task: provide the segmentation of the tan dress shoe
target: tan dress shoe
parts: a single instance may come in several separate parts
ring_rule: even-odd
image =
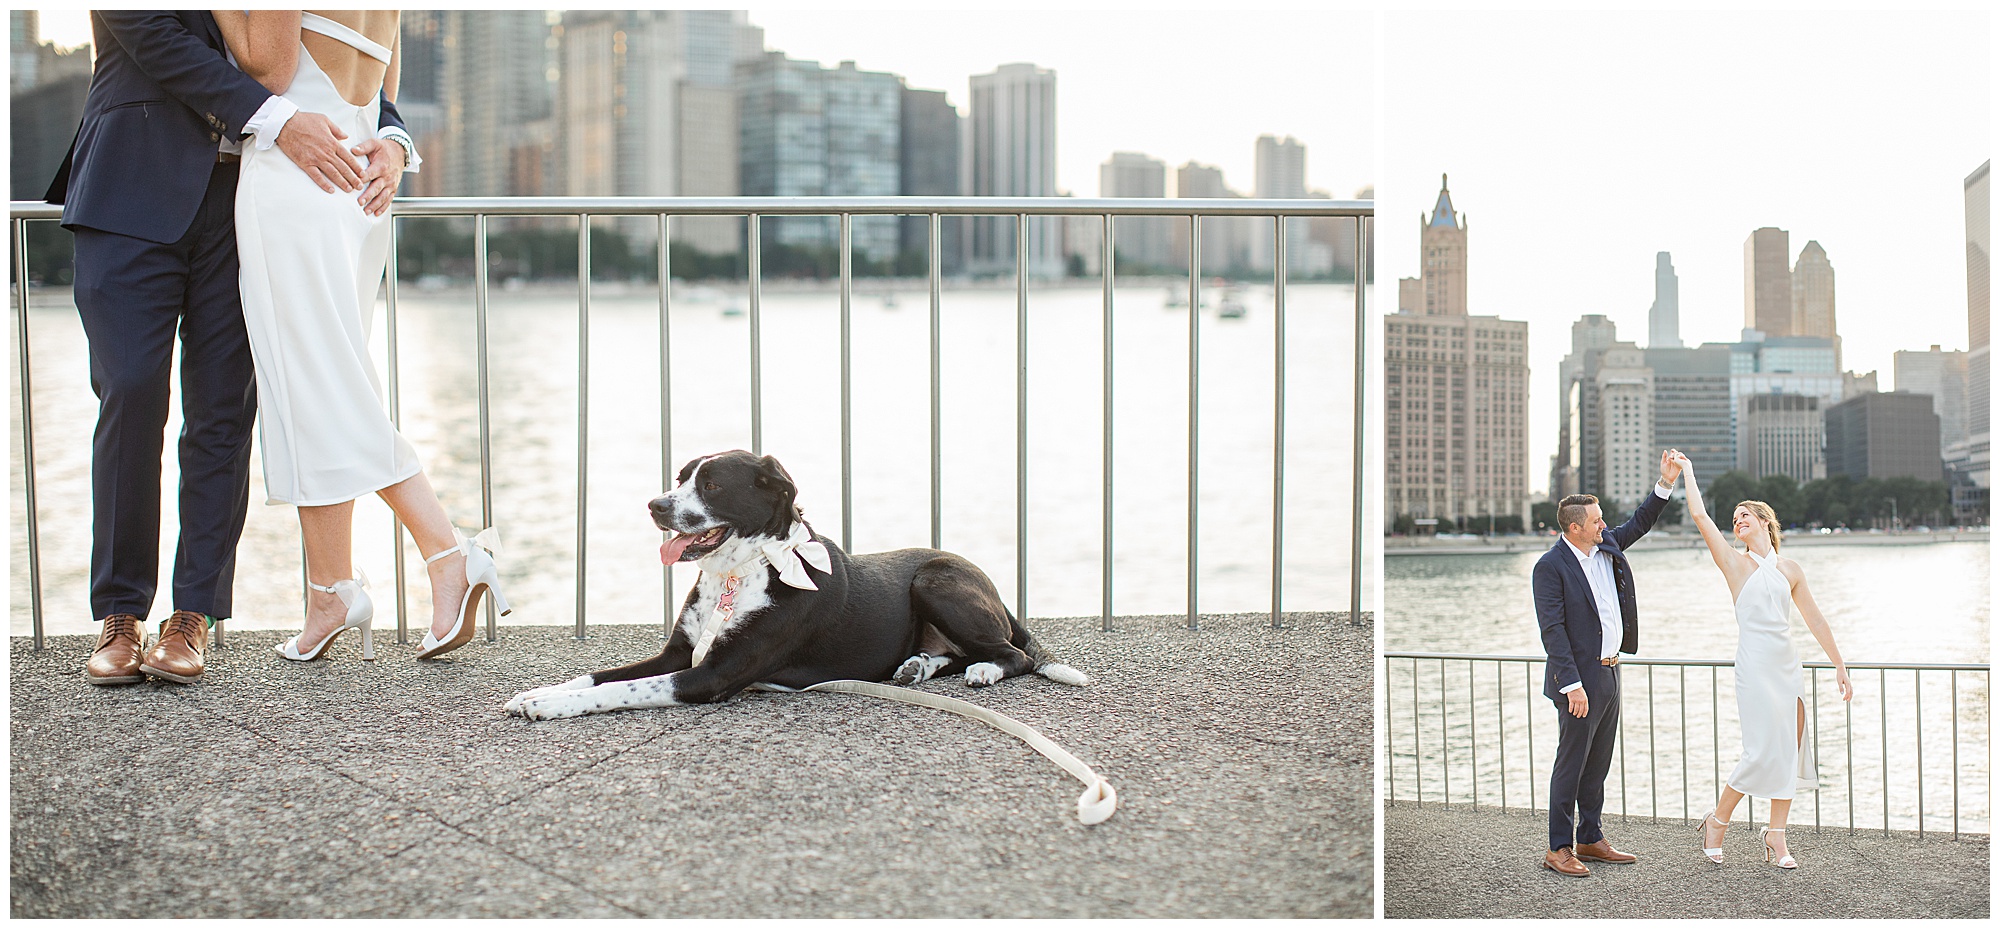
[[[1606,838],[1594,843],[1580,843],[1575,846],[1575,855],[1583,860],[1613,863],[1631,863],[1637,860],[1635,855],[1620,851],[1612,847]]]
[[[1591,872],[1577,858],[1569,846],[1546,852],[1542,864],[1545,868],[1567,876],[1576,877],[1589,876]]]
[[[85,667],[86,681],[93,685],[110,685],[136,683],[145,680],[140,666],[144,635],[140,618],[132,614],[112,614],[103,619],[97,644]]]
[[[162,625],[154,646],[146,652],[141,668],[146,674],[180,683],[193,683],[205,670],[204,652],[209,636],[207,621],[202,614],[189,611],[175,611]]]

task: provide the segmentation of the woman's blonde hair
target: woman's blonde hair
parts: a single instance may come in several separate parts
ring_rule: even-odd
[[[1749,509],[1756,517],[1763,521],[1774,553],[1779,550],[1782,540],[1782,530],[1772,507],[1764,501],[1746,500],[1737,505]]]

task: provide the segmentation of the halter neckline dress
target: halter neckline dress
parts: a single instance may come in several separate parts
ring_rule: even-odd
[[[1800,721],[1805,690],[1801,658],[1790,633],[1791,586],[1778,566],[1778,555],[1760,556],[1753,551],[1745,553],[1759,565],[1740,590],[1734,605],[1740,632],[1734,673],[1742,741],[1742,758],[1726,782],[1741,794],[1776,800],[1792,800],[1796,791],[1817,790],[1816,762],[1812,748],[1809,713],[1803,726]]]
[[[279,150],[245,146],[236,207],[242,305],[256,370],[260,446],[268,503],[312,506],[342,503],[407,480],[422,469],[416,452],[389,420],[369,347],[376,298],[389,257],[390,216],[368,216],[358,201],[358,192],[325,192]],[[347,102],[301,42],[297,73],[283,95],[303,112],[324,114],[348,135],[342,144],[350,149],[378,136],[379,94],[360,107]],[[313,13],[302,13],[301,28],[333,38],[387,64],[392,50],[344,25]]]

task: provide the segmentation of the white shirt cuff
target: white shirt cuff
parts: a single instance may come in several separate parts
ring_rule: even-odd
[[[255,150],[264,151],[272,148],[283,127],[299,110],[293,102],[282,96],[273,95],[243,126],[243,135],[254,140]]]
[[[406,173],[417,173],[422,162],[421,155],[417,150],[413,139],[403,129],[393,126],[378,129],[378,138],[386,139],[399,139],[407,144],[410,158],[404,169]]]
[[[1671,488],[1665,487],[1656,481],[1653,486],[1655,494],[1663,499],[1671,499],[1672,493]]]
[[[1578,681],[1560,689],[1559,693],[1567,694],[1580,688],[1581,688],[1581,681]]]

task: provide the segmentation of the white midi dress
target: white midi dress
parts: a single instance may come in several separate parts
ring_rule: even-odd
[[[236,203],[241,299],[256,373],[260,443],[268,503],[312,506],[342,503],[414,477],[421,468],[416,452],[389,420],[369,346],[376,299],[389,256],[389,215],[371,216],[363,211],[356,192],[325,192],[280,150],[245,146]],[[326,115],[348,136],[342,144],[350,149],[378,135],[379,99],[357,106],[346,101],[302,44],[297,74],[283,95],[302,111]],[[333,38],[387,63],[391,51],[337,22],[305,12],[302,27]]]
[[[1804,727],[1800,722],[1804,692],[1804,675],[1800,655],[1790,633],[1791,590],[1774,552],[1769,558],[1747,553],[1759,566],[1742,587],[1735,602],[1740,638],[1735,659],[1735,684],[1742,738],[1742,758],[1727,780],[1728,785],[1743,794],[1774,800],[1790,800],[1798,790],[1817,790],[1816,761],[1813,753],[1809,713]]]

